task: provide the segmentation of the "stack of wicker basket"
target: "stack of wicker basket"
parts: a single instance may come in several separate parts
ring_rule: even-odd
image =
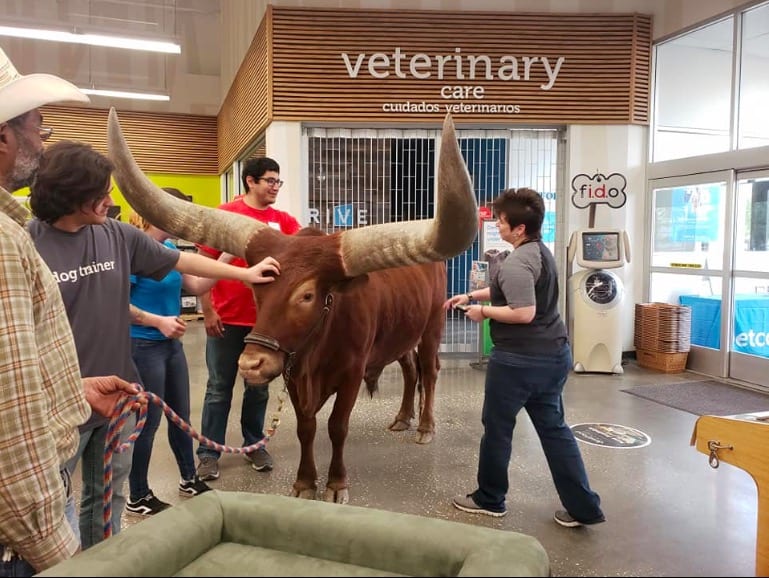
[[[691,308],[663,303],[644,303],[635,305],[635,325],[634,342],[638,364],[644,367],[658,370],[666,373],[677,373],[685,369],[691,342]]]

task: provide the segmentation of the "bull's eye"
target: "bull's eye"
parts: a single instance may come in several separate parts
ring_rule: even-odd
[[[303,301],[308,302],[308,301],[312,301],[314,298],[314,294],[311,292],[306,292],[303,296]]]

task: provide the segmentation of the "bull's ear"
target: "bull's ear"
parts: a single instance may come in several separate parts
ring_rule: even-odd
[[[368,274],[364,274],[352,278],[337,282],[331,287],[331,291],[343,294],[350,291],[355,291],[359,289],[363,289],[369,282]]]

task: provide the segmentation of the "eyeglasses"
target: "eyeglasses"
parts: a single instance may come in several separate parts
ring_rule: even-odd
[[[37,128],[41,141],[45,141],[49,139],[53,132],[53,128],[45,126],[39,126]]]
[[[265,181],[269,186],[274,187],[280,188],[284,185],[284,181],[278,179],[272,178],[260,178],[257,180]]]

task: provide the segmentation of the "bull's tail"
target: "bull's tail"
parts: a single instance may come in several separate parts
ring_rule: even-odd
[[[413,349],[398,360],[403,372],[404,385],[405,391],[411,391],[410,399],[413,401],[413,395],[416,390],[418,393],[419,399],[418,403],[420,416],[424,401],[423,400],[424,388],[422,380],[422,368],[417,350]]]
[[[421,364],[416,350],[411,350],[407,353],[397,360],[402,370],[405,387],[409,388],[409,382],[413,383],[419,394],[420,410],[422,405],[423,389]],[[385,367],[369,367],[365,372],[364,379],[368,392],[371,398],[378,390],[378,381]]]
[[[364,381],[366,385],[367,390],[371,399],[374,395],[378,390],[378,380],[382,373],[384,368],[378,368],[374,369],[368,368],[364,376]]]
[[[424,387],[422,377],[423,376],[422,367],[419,356],[415,351],[413,355],[415,359],[416,375],[416,385],[418,393],[418,405],[419,411],[418,415],[421,416],[423,411],[424,405]]]

